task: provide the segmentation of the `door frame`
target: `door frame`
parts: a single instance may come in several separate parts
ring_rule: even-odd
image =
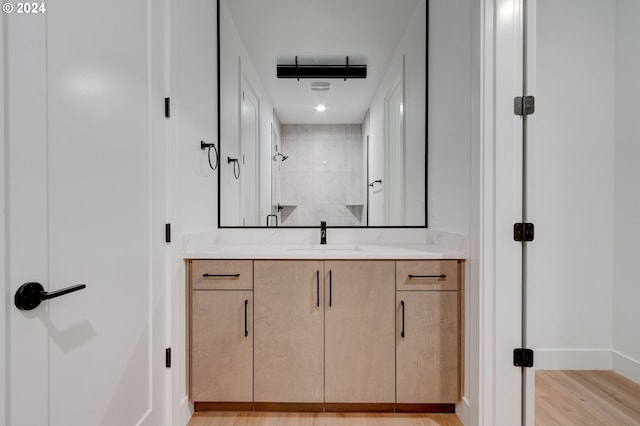
[[[260,223],[260,204],[261,194],[259,180],[261,167],[260,162],[261,126],[261,101],[257,93],[247,75],[243,72],[241,66],[241,85],[240,90],[241,94],[240,103],[240,119],[239,160],[245,172],[240,174],[239,180],[240,200],[240,215],[243,219],[242,226],[258,226]],[[245,94],[247,94],[255,100],[255,118],[254,137],[251,141],[251,146],[246,147],[243,131],[243,125]],[[255,207],[254,211],[249,211],[251,222],[255,222],[255,225],[244,225],[247,218],[247,206],[245,202],[247,185],[255,187],[255,195],[251,197],[251,202]],[[251,171],[251,175],[247,176],[245,164],[245,158],[247,153],[251,154],[255,166]]]
[[[0,290],[0,318],[4,319],[4,324],[8,324],[7,309],[8,302],[7,297],[9,292],[6,279],[7,275],[6,265],[7,259],[6,246],[7,248],[6,229],[6,194],[5,190],[6,186],[5,178],[6,170],[6,163],[5,154],[6,150],[5,131],[5,106],[6,102],[5,77],[6,56],[5,45],[5,19],[3,16],[0,20],[0,58],[2,58],[0,69],[0,97],[3,101],[0,105],[0,162],[3,166],[2,173],[0,173]],[[7,389],[7,374],[6,369],[7,361],[6,357],[7,349],[7,325],[0,327],[0,382],[4,384],[0,388],[0,422],[4,420],[4,424],[8,424]]]
[[[472,413],[471,418],[477,418],[480,425],[512,425],[522,423],[521,379],[521,370],[513,365],[512,355],[514,348],[520,347],[522,335],[522,262],[521,245],[513,240],[513,224],[522,221],[522,125],[519,117],[513,114],[513,97],[522,96],[523,60],[523,0],[484,0],[481,12],[480,70],[479,107],[480,125],[479,180],[479,219],[477,260],[471,251],[471,268],[478,261],[478,317],[477,356],[472,352],[471,359],[478,362],[478,395],[470,395],[478,403],[478,414]]]
[[[396,81],[391,86],[383,100],[384,120],[384,179],[382,184],[384,197],[384,225],[391,226],[405,222],[405,166],[405,116],[402,109],[395,109],[398,105],[393,102],[399,97],[399,105],[403,107],[405,100],[404,73],[404,56],[403,58],[402,69]]]
[[[524,50],[524,95],[533,95],[537,94],[536,76],[537,46],[536,42],[537,26],[537,0],[524,0],[524,38],[523,42]],[[523,254],[524,267],[523,276],[525,281],[523,289],[524,295],[523,301],[524,305],[523,326],[523,346],[532,350],[536,347],[535,334],[535,327],[533,322],[529,320],[531,316],[528,312],[534,312],[535,287],[529,283],[535,283],[534,257],[532,251],[526,248],[527,243],[523,243],[525,247]],[[531,222],[533,213],[531,186],[527,182],[530,176],[530,171],[534,156],[534,151],[531,142],[535,142],[535,124],[529,119],[524,130],[525,143],[524,150],[525,165],[524,175],[524,195],[523,222]],[[531,426],[535,425],[535,384],[536,366],[535,361],[532,367],[523,369],[523,425]]]

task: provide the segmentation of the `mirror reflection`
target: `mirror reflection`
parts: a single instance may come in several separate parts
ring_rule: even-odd
[[[219,131],[220,139],[219,196],[219,223],[221,227],[256,226],[284,227],[317,226],[324,220],[330,226],[426,226],[426,182],[427,0],[219,0]]]

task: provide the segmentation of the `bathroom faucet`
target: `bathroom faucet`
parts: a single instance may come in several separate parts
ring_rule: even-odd
[[[320,244],[325,245],[327,244],[326,235],[326,221],[321,221],[320,230]]]

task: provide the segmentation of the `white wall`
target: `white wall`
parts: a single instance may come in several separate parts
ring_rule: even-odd
[[[200,150],[200,141],[219,144],[217,133],[217,59],[215,54],[216,48],[216,3],[209,0],[198,0],[187,2],[172,2],[172,30],[171,95],[173,102],[171,121],[179,164],[175,164],[174,178],[177,185],[174,190],[179,201],[175,212],[181,226],[181,231],[186,233],[215,228],[217,224],[217,172],[210,169],[205,151]]]
[[[446,230],[453,232],[467,233],[470,219],[470,186],[475,183],[470,181],[471,125],[471,80],[480,71],[472,68],[471,60],[474,43],[480,43],[472,38],[472,0],[430,0],[429,43],[429,81],[428,164],[428,224],[430,228]]]
[[[530,121],[534,134],[530,146],[528,182],[529,219],[535,223],[535,240],[530,246],[529,283],[534,299],[530,301],[529,322],[535,332],[530,337],[536,349],[536,368],[541,369],[610,368],[610,352],[612,341],[613,212],[614,198],[614,102],[615,2],[596,0],[537,0],[536,111]]]
[[[636,0],[617,0],[616,22],[615,67],[616,71],[615,104],[615,204],[613,294],[613,369],[640,383],[640,340],[639,336],[640,312],[637,305],[640,298],[640,277],[637,266],[638,262],[637,253],[640,246],[640,228],[637,223],[640,216],[640,199],[638,187],[640,180],[640,127],[637,122],[640,115],[640,51],[637,44],[640,39],[640,3]]]
[[[217,228],[217,172],[210,169],[206,153],[200,149],[200,141],[219,144],[217,137],[217,121],[216,10],[216,3],[209,0],[194,0],[189,2],[171,1],[171,65],[170,95],[172,99],[172,116],[169,120],[171,129],[172,151],[170,169],[171,200],[172,200],[170,219],[173,233],[172,258],[170,270],[172,286],[171,296],[172,396],[172,425],[185,425],[191,415],[191,407],[187,398],[186,377],[186,325],[185,274],[181,243],[181,234]]]

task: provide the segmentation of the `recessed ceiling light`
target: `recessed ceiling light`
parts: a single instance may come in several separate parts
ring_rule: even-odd
[[[316,109],[318,112],[322,112],[326,110],[326,106],[321,104],[317,106],[316,105]]]

